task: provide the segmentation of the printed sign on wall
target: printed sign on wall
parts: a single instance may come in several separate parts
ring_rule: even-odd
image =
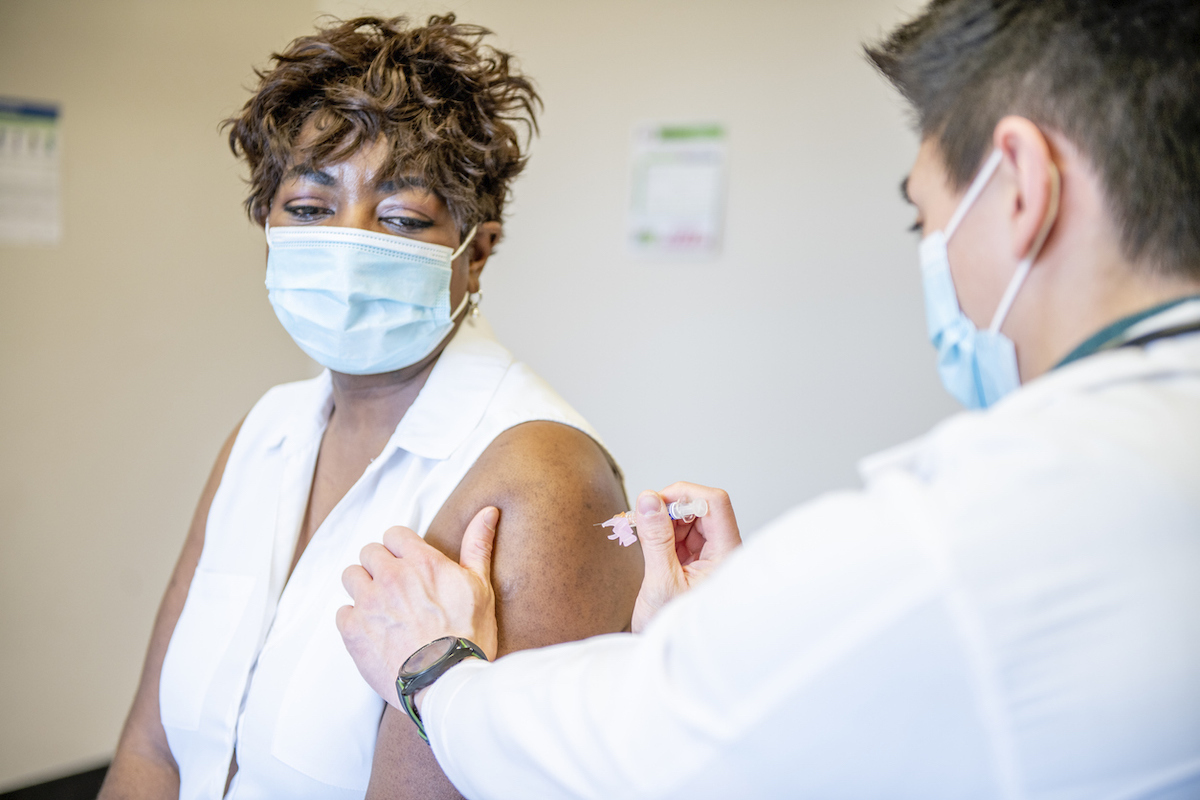
[[[723,128],[715,124],[679,125],[643,124],[635,128],[633,138],[631,193],[628,233],[630,247],[636,255],[657,256],[712,257],[720,252],[723,222],[726,160],[726,140]]]
[[[61,215],[60,163],[61,137],[58,107],[51,104],[0,98],[0,244],[58,244],[62,234]]]

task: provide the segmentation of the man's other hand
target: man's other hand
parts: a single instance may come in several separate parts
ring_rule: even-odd
[[[462,538],[460,565],[453,562],[406,527],[393,527],[385,532],[382,544],[370,543],[360,553],[361,564],[348,567],[343,574],[343,583],[354,604],[338,609],[336,621],[345,645],[367,683],[386,701],[401,711],[395,683],[400,666],[414,651],[443,636],[458,636],[476,643],[491,660],[497,655],[496,601],[491,581],[492,550],[500,511],[490,506],[475,515]]]

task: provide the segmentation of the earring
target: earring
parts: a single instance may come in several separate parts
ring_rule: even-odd
[[[469,294],[470,315],[473,317],[479,317],[479,308],[482,297],[482,291]]]

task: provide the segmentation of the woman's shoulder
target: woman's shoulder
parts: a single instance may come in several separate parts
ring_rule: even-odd
[[[501,416],[512,415],[559,421],[594,434],[594,430],[582,415],[571,405],[546,381],[524,362],[514,361],[504,375],[490,404],[489,413]]]
[[[271,446],[280,442],[287,436],[319,431],[323,427],[332,399],[330,374],[326,371],[313,378],[276,385],[268,390],[253,406],[242,425],[238,435],[238,445],[246,445],[254,443]]]
[[[510,443],[523,449],[532,446],[536,452],[548,441],[558,442],[553,449],[560,449],[566,441],[574,441],[574,447],[591,452],[593,448],[602,453],[607,464],[619,481],[623,481],[623,472],[597,430],[546,381],[523,362],[513,361],[490,404],[488,416],[498,439],[502,433]],[[563,429],[557,433],[543,425],[528,425],[524,423],[555,423]]]
[[[436,396],[439,405],[453,393],[459,416],[477,420],[476,433],[493,436],[510,427],[528,421],[547,421],[558,422],[580,430],[593,439],[598,439],[597,431],[553,387],[526,364],[518,360],[497,338],[485,318],[481,315],[469,319],[460,329],[442,357],[439,367],[427,388],[430,398]],[[471,387],[468,394],[463,387]]]

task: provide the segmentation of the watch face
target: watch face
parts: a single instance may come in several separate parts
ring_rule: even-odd
[[[457,642],[457,637],[444,637],[433,642],[416,651],[403,665],[401,671],[402,677],[409,677],[417,675],[436,663],[453,650]]]

